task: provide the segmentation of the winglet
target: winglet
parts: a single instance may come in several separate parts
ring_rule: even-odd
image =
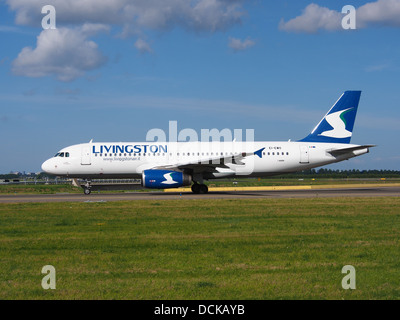
[[[256,155],[261,158],[262,158],[262,153],[265,148],[266,147],[263,148],[258,150],[254,152],[254,155]]]

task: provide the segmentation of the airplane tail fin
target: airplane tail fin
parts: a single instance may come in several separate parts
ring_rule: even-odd
[[[307,137],[298,141],[307,142],[317,142],[340,143],[350,143],[351,138],[359,102],[361,91],[345,91],[328,112]]]

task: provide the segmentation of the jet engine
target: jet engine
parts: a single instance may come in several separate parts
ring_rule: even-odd
[[[188,186],[192,184],[192,179],[191,175],[178,171],[153,169],[148,170],[144,170],[142,174],[142,186],[146,188],[161,189],[172,188],[176,188],[184,186]]]

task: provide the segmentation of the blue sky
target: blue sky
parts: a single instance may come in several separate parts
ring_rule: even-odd
[[[255,129],[255,140],[296,140],[306,137],[344,90],[363,90],[351,143],[379,145],[367,155],[327,167],[334,169],[399,169],[400,155],[400,0],[358,1],[318,1],[166,0],[162,1],[94,0],[77,1],[73,0],[7,0],[0,2],[0,158],[0,172],[21,171],[40,171],[40,164],[64,146],[90,141],[144,141],[149,130],[155,128],[168,129],[169,121],[178,120],[178,129],[193,128],[200,134],[201,129]],[[48,3],[56,8],[56,30],[43,30],[41,8]],[[342,9],[346,4],[356,7],[356,30],[345,30],[341,27]]]

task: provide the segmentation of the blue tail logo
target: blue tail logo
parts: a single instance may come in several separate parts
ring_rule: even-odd
[[[318,142],[341,143],[350,143],[351,138],[359,102],[361,91],[345,91],[342,95],[309,135],[300,141],[307,142]]]
[[[346,119],[342,116],[346,113],[354,108],[350,108],[342,111],[337,111],[339,112],[332,113],[326,116],[325,119],[333,128],[332,130],[328,130],[321,133],[318,135],[334,138],[346,138],[351,137],[352,133],[351,131],[346,130],[346,123],[347,125]]]

